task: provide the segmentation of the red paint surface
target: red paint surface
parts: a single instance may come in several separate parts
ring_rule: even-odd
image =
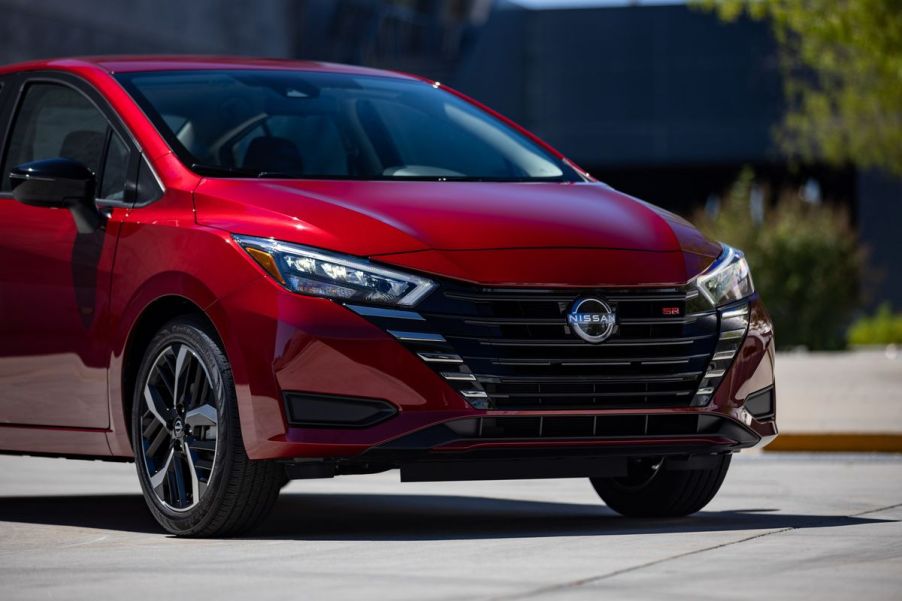
[[[109,71],[214,68],[289,68],[375,73],[367,69],[310,63],[194,58],[55,60],[0,68],[0,74],[42,70],[65,71],[85,79],[106,98],[139,143],[167,190],[162,200],[140,209],[113,209],[105,229],[89,240],[77,238],[68,212],[26,207],[0,194],[0,284],[4,333],[0,350],[0,390],[18,389],[17,397],[0,399],[0,449],[67,454],[130,456],[131,452],[126,426],[123,375],[134,325],[155,301],[178,295],[208,315],[222,341],[233,368],[244,440],[251,458],[352,455],[427,426],[456,418],[478,415],[451,387],[381,329],[333,302],[289,293],[269,278],[231,239],[231,233],[265,236],[367,257],[384,263],[481,284],[521,286],[635,286],[685,283],[706,267],[720,250],[680,218],[597,183],[555,184],[306,181],[203,179],[180,163],[144,115],[112,77]],[[280,398],[283,389],[384,398],[398,406],[399,416],[363,431],[287,428]],[[761,364],[773,360],[772,326],[759,301],[754,302],[751,332],[710,406],[681,412],[716,412],[741,421],[743,383],[773,381]],[[774,423],[751,422],[749,427],[765,438],[776,433]],[[497,415],[530,415],[536,412],[493,412]],[[627,411],[595,411],[582,414],[631,413]]]

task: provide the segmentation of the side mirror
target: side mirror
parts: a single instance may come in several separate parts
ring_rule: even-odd
[[[24,163],[13,168],[9,174],[13,197],[18,201],[29,206],[49,208],[66,208],[70,210],[79,233],[93,233],[101,226],[101,216],[95,205],[95,195],[96,179],[93,173],[84,165],[76,161],[59,158]]]

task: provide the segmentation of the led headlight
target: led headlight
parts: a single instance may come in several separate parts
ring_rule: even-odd
[[[293,292],[336,299],[403,306],[413,306],[436,286],[433,282],[424,278],[376,266],[363,259],[331,253],[303,246],[262,238],[234,235],[236,242],[265,270],[284,286]]]
[[[713,305],[717,306],[744,298],[754,293],[754,287],[748,264],[742,252],[727,245],[723,245],[723,251],[718,259],[703,273],[697,277],[696,282],[699,290]]]

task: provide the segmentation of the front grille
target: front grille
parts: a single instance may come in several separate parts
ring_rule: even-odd
[[[386,328],[461,392],[477,408],[505,410],[540,410],[660,408],[689,406],[704,378],[706,387],[711,377],[712,357],[721,337],[718,312],[702,302],[694,288],[618,289],[583,290],[488,288],[445,282],[416,308],[417,312],[386,311],[384,316],[375,316],[368,310],[367,317]],[[578,337],[567,321],[566,314],[577,298],[590,297],[605,300],[616,313],[615,329],[608,339],[595,345]]]

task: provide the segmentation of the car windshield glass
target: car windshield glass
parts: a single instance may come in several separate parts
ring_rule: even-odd
[[[356,179],[400,179],[488,181],[580,181],[575,170],[524,135],[494,117],[436,85],[401,78],[304,71],[268,70],[216,70],[125,73],[116,76],[150,117],[180,158],[197,172],[215,176]]]

